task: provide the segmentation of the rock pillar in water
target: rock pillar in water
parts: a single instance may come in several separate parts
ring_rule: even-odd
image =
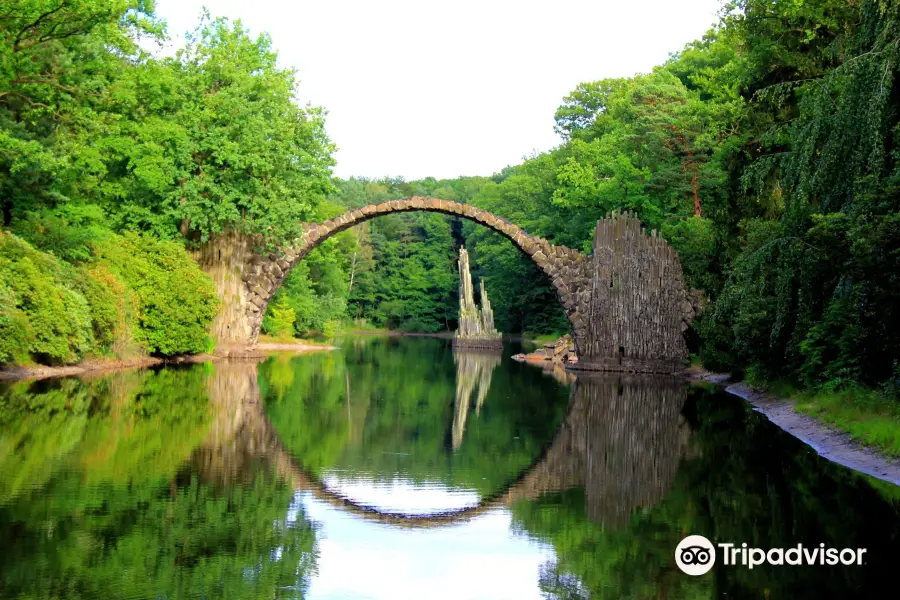
[[[477,307],[474,300],[474,293],[467,251],[463,246],[460,250],[459,264],[460,282],[459,294],[460,300],[458,327],[454,337],[454,345],[458,347],[493,349],[502,349],[501,334],[495,329],[493,314],[482,280],[480,284],[481,308]]]

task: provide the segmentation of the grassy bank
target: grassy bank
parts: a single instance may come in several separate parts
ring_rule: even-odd
[[[848,433],[856,441],[875,448],[892,457],[900,457],[900,405],[897,401],[884,397],[880,392],[859,388],[836,391],[827,391],[796,393],[790,396],[798,412],[812,416],[821,421]]]
[[[338,329],[340,334],[367,333],[392,333],[391,329],[374,325],[366,319],[354,319],[351,323],[346,323]]]
[[[787,381],[766,381],[756,378],[751,369],[746,378],[751,385],[764,390],[773,396],[791,401],[796,411],[809,416],[850,435],[852,439],[866,446],[871,447],[890,457],[900,457],[900,402],[881,391],[866,388],[856,385],[850,385],[837,389],[824,388],[816,390],[807,390]]]

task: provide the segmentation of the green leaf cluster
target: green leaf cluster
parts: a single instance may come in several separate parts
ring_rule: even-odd
[[[0,295],[5,301],[0,309],[0,363],[23,363],[64,364],[76,362],[89,354],[125,356],[137,352],[166,355],[203,352],[208,345],[208,330],[218,308],[218,299],[211,281],[197,266],[179,244],[130,233],[120,236],[112,234],[94,245],[94,256],[89,262],[76,266],[36,249],[20,238],[10,233],[0,233]]]

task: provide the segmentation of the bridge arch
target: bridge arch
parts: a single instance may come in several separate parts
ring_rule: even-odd
[[[592,250],[589,255],[567,247],[554,245],[495,215],[471,205],[442,199],[416,196],[355,209],[321,223],[303,223],[303,235],[278,256],[266,256],[255,253],[248,238],[226,240],[221,246],[208,245],[197,254],[198,263],[212,275],[225,306],[213,323],[212,335],[217,341],[217,353],[242,355],[257,342],[266,307],[291,269],[323,241],[337,233],[381,215],[414,211],[435,212],[468,219],[500,233],[527,255],[550,280],[572,329],[579,369],[670,374],[682,370],[688,354],[683,334],[701,308],[701,294],[686,287],[678,254],[653,230],[648,233],[634,214],[614,212],[599,220],[595,229]]]
[[[587,329],[587,318],[578,311],[579,293],[587,282],[588,257],[584,253],[562,246],[552,245],[546,239],[531,235],[504,219],[471,205],[437,198],[415,196],[410,198],[389,201],[352,210],[322,223],[304,223],[302,236],[279,257],[254,256],[243,270],[245,319],[241,332],[251,344],[255,343],[261,328],[263,316],[270,301],[294,266],[305,258],[311,250],[330,237],[340,232],[382,215],[406,212],[433,212],[464,218],[483,225],[507,238],[534,262],[540,271],[548,277],[570,323],[577,348]]]

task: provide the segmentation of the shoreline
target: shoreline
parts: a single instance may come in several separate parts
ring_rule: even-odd
[[[756,411],[767,417],[773,424],[810,447],[821,457],[868,476],[900,486],[900,460],[894,459],[869,446],[864,445],[851,438],[849,434],[796,411],[791,400],[778,397],[765,391],[754,388],[745,382],[730,382],[730,375],[714,373],[692,366],[684,371],[683,376],[690,381],[704,381],[722,386],[726,392],[739,397],[750,403]]]
[[[291,352],[302,353],[334,350],[338,348],[330,345],[317,345],[305,343],[283,343],[263,342],[247,350],[234,354],[202,354],[178,356],[169,358],[146,356],[124,359],[90,358],[74,365],[56,366],[37,365],[31,366],[18,365],[0,369],[0,382],[34,381],[43,379],[108,373],[123,370],[170,365],[196,364],[226,360],[256,359],[265,357],[274,352]]]

